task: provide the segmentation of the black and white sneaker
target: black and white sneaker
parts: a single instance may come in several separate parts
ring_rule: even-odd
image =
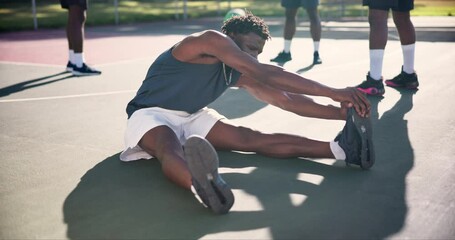
[[[288,61],[292,60],[292,57],[290,52],[285,52],[284,50],[278,54],[277,57],[274,58],[269,61],[280,63],[284,63]]]
[[[369,169],[374,165],[375,161],[375,156],[373,144],[372,139],[372,131],[371,122],[370,118],[364,118],[358,115],[356,111],[352,108],[348,109],[346,124],[342,130],[335,139],[344,151],[346,155],[346,165],[352,164],[359,165],[363,169]]]
[[[72,72],[72,71],[75,66],[76,65],[72,64],[69,60],[66,67],[66,71],[68,72]]]
[[[221,177],[218,172],[219,162],[217,154],[214,148],[207,140],[199,136],[193,135],[188,139],[184,145],[184,153],[188,166],[190,172],[192,176],[192,189],[194,189],[197,195],[205,206],[209,208],[214,212],[218,214],[227,214],[234,203],[234,196],[230,188]]]
[[[322,64],[322,61],[319,55],[319,52],[317,51],[316,50],[313,54],[313,63],[312,63],[313,65]]]
[[[73,67],[72,71],[73,75],[80,76],[98,75],[102,74],[101,73],[101,71],[94,69],[90,67],[84,63],[83,64],[81,68],[80,66],[80,68],[75,65],[73,65]]]

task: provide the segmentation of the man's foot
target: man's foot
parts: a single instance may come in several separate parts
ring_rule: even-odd
[[[396,88],[415,89],[417,89],[419,85],[417,74],[415,73],[408,74],[402,70],[400,74],[394,77],[393,79],[387,80],[385,82],[387,86]]]
[[[320,64],[322,63],[322,60],[320,59],[318,51],[315,51],[313,54],[313,65]]]
[[[366,77],[366,80],[364,81],[356,87],[359,90],[363,92],[368,95],[377,96],[382,96],[385,92],[384,86],[382,82],[382,79],[378,80],[376,80],[370,77],[369,72]]]
[[[76,65],[72,64],[69,60],[66,67],[66,71],[69,72],[71,72],[75,66]]]
[[[81,68],[80,66],[80,68],[75,65],[73,65],[72,73],[77,76],[83,76],[96,75],[100,75],[101,73],[101,71],[94,69],[88,66],[84,63],[83,64]]]
[[[275,62],[282,63],[292,60],[291,54],[292,53],[283,51],[279,53],[278,56],[270,60],[270,61]]]
[[[335,140],[340,146],[344,151],[346,155],[346,162],[348,165],[351,164],[359,165],[363,169],[368,169],[372,167],[375,162],[375,157],[373,144],[372,139],[372,131],[371,122],[370,118],[363,118],[359,116],[353,108],[349,108],[348,111],[346,123],[342,131],[338,135]]]
[[[188,139],[184,145],[184,152],[187,162],[189,170],[192,176],[192,187],[205,205],[217,214],[227,214],[234,203],[234,196],[230,188],[221,177],[218,173],[219,162],[217,154],[212,145],[205,139],[199,136],[193,135]]]

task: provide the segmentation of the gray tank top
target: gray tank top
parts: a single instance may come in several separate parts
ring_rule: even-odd
[[[137,110],[150,107],[159,107],[172,110],[184,111],[190,113],[194,113],[206,106],[215,100],[229,87],[235,85],[242,74],[226,65],[226,81],[222,63],[208,64],[195,64],[182,62],[174,58],[171,48],[159,56],[150,67],[144,80],[136,95],[128,104],[126,110],[128,118]],[[229,78],[232,70],[232,79],[229,85],[226,83]]]

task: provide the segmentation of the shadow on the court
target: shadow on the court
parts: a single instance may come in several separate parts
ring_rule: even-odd
[[[301,74],[307,72],[312,69],[315,65],[316,64],[311,64],[307,66],[296,71],[296,73]]]
[[[8,96],[8,95],[22,91],[32,88],[38,87],[56,82],[63,80],[68,79],[75,77],[75,76],[69,73],[64,71],[59,73],[43,77],[22,82],[9,86],[0,89],[0,97]]]
[[[229,119],[241,118],[249,115],[267,106],[267,104],[254,98],[246,90],[237,88],[229,88],[222,96],[208,106],[209,107],[214,109]]]
[[[143,160],[127,163],[121,162],[116,154],[103,160],[84,175],[79,183],[66,199],[63,206],[64,220],[67,225],[67,237],[71,239],[88,238],[92,239],[107,238],[132,239],[141,238],[166,239],[197,239],[210,234],[219,234],[217,238],[223,238],[223,233],[229,232],[265,229],[275,239],[327,238],[348,239],[384,239],[400,231],[404,225],[407,213],[406,195],[406,177],[413,165],[414,155],[408,136],[407,122],[403,116],[413,108],[413,92],[404,91],[395,105],[379,117],[378,108],[381,99],[371,97],[374,134],[374,142],[376,150],[376,165],[366,172],[357,167],[346,167],[341,161],[331,165],[299,158],[281,159],[268,158],[255,154],[232,152],[219,152],[220,167],[230,170],[221,175],[235,191],[239,190],[250,197],[248,202],[242,202],[238,197],[234,207],[240,205],[242,210],[232,211],[228,215],[218,216],[203,208],[194,198],[191,193],[176,186],[164,178],[158,160]]]
[[[297,70],[296,73],[298,74],[302,74],[311,70],[316,64],[311,64],[307,66]],[[279,62],[274,64],[278,65],[276,66],[284,67],[284,64],[285,66],[287,62]]]
[[[363,171],[355,167],[344,167],[342,162],[337,162],[332,166],[321,164],[316,161],[308,161],[300,159],[276,159],[266,158],[256,155],[245,155],[231,152],[221,153],[222,166],[236,169],[250,167],[255,167],[249,174],[235,173],[225,174],[225,178],[234,188],[238,188],[257,198],[264,210],[253,213],[230,213],[257,224],[261,227],[269,228],[273,239],[304,238],[333,239],[385,239],[398,232],[403,228],[407,215],[406,190],[406,176],[413,166],[414,158],[414,152],[409,140],[407,122],[403,116],[412,109],[414,91],[401,91],[401,97],[393,107],[380,116],[378,112],[379,98],[370,98],[372,106],[372,120],[374,131],[374,141],[376,152],[376,164],[370,171]],[[321,183],[307,182],[298,179],[305,175],[319,177]],[[303,202],[298,204],[291,202],[291,196],[304,195]]]

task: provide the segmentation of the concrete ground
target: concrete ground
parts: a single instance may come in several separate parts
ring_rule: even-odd
[[[230,213],[222,216],[215,215],[197,203],[190,193],[175,186],[165,179],[156,160],[143,160],[124,164],[117,159],[123,147],[123,135],[126,123],[125,107],[141,83],[150,63],[162,52],[189,33],[210,28],[218,29],[222,18],[107,27],[86,28],[86,60],[104,73],[100,76],[74,77],[62,71],[67,60],[66,40],[62,29],[7,33],[0,33],[0,239],[9,239],[254,239],[455,239],[455,108],[453,104],[455,67],[455,17],[414,17],[417,33],[416,67],[421,85],[417,92],[403,91],[387,88],[383,99],[372,98],[374,133],[377,161],[371,170],[365,171],[328,159],[273,159],[250,153],[220,152],[220,172],[233,189],[236,201]],[[324,64],[311,67],[312,47],[307,23],[300,24],[292,49],[294,59],[282,67],[334,87],[354,86],[364,79],[368,68],[368,24],[364,19],[324,23],[320,52]],[[319,140],[331,141],[343,126],[343,122],[303,118],[257,101],[241,90],[232,89],[211,105],[234,122],[268,132],[282,132],[302,135]],[[390,34],[384,60],[383,77],[390,78],[399,73],[402,62],[401,50],[396,31],[390,21]],[[266,63],[282,49],[282,18],[267,19],[273,36],[259,60]],[[332,103],[325,99],[315,98],[319,102]]]

